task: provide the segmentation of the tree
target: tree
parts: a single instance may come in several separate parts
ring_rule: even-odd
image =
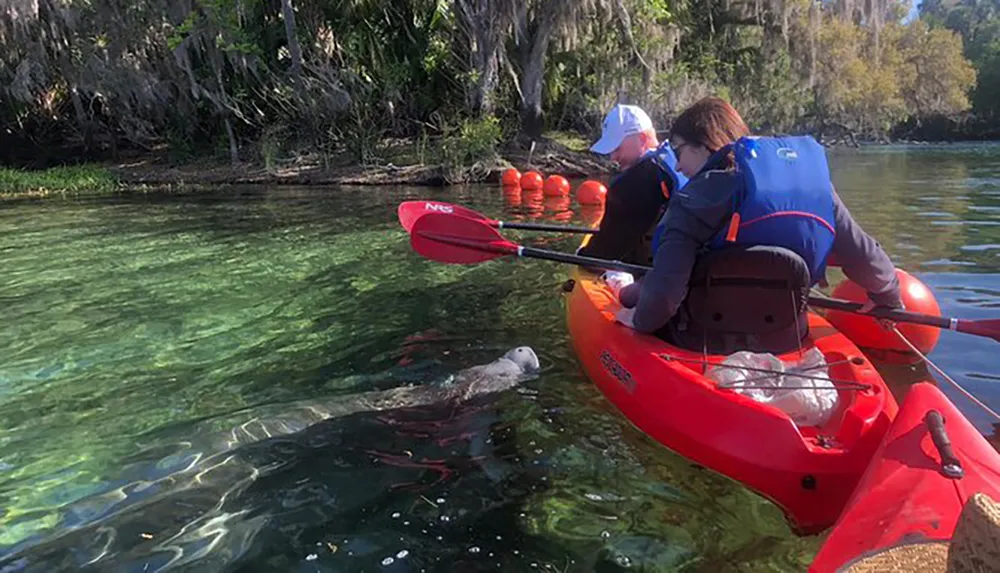
[[[962,57],[962,43],[959,35],[946,29],[933,29],[925,22],[918,20],[903,28],[900,38],[900,51],[906,64],[910,69],[903,84],[903,93],[908,109],[917,117],[940,115],[949,116],[970,109],[970,103],[968,95],[976,81],[976,72],[971,63]]]

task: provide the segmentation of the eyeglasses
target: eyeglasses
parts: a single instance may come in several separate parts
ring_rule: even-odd
[[[676,146],[670,146],[671,149],[676,159],[680,159],[680,154],[682,149],[690,145],[687,141]]]

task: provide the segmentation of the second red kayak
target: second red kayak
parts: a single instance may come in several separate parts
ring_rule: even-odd
[[[899,413],[852,496],[851,500],[815,559],[810,570],[815,573],[838,571],[860,559],[897,546],[925,541],[943,541],[951,539],[963,507],[974,494],[983,493],[996,500],[1000,500],[1000,454],[961,413],[936,386],[922,381],[911,388]]]

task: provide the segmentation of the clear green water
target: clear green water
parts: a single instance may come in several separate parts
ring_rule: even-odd
[[[533,216],[579,222],[581,213],[514,205],[492,186],[458,189],[223,189],[210,193],[0,203],[0,571],[138,571],[797,571],[806,568],[822,539],[794,537],[774,507],[736,484],[698,468],[645,438],[612,409],[583,375],[567,339],[560,288],[568,268],[552,263],[503,260],[471,267],[433,264],[412,252],[394,214],[399,201],[418,198],[446,199],[507,220]],[[837,188],[857,219],[882,242],[895,260],[934,288],[945,314],[974,318],[997,317],[1000,298],[1000,146],[967,146],[836,151],[831,156]],[[456,405],[350,416],[221,455],[195,480],[169,481],[185,467],[212,454],[209,436],[298,400],[349,400],[357,392],[439,381],[463,367],[485,363],[516,345],[531,345],[540,356],[544,372],[522,388]],[[969,390],[1000,409],[1000,363],[992,341],[946,332],[931,357]],[[572,251],[578,239],[504,232],[516,240]],[[990,419],[947,387],[948,395],[989,435]],[[900,387],[918,375],[908,369],[886,368],[886,375]]]

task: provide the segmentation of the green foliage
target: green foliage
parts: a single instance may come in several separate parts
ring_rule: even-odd
[[[441,146],[441,151],[444,164],[449,167],[462,167],[471,165],[476,162],[494,157],[497,152],[497,147],[501,140],[502,132],[500,122],[496,117],[488,117],[478,120],[465,119],[458,128],[446,134]]]
[[[771,132],[787,132],[793,130],[798,121],[804,114],[809,102],[808,91],[793,71],[791,55],[782,46],[772,53],[762,58],[760,62],[754,62],[746,80],[738,88],[736,102],[745,121],[753,128]]]
[[[965,57],[971,62],[976,71],[978,79],[972,98],[972,110],[974,114],[1000,122],[1000,3],[996,0],[965,0],[958,2],[945,2],[941,0],[930,0],[922,3],[920,7],[921,20],[936,31],[943,28],[953,31],[960,36]]]
[[[358,163],[380,162],[380,144],[385,137],[445,138],[449,162],[469,164],[468,143],[488,154],[494,148],[494,123],[479,123],[478,102],[487,101],[504,140],[518,135],[522,107],[541,106],[547,129],[574,131],[593,138],[607,109],[618,100],[642,105],[663,129],[686,106],[709,93],[732,99],[755,129],[767,131],[822,130],[834,126],[878,138],[900,123],[955,116],[968,110],[1000,121],[1000,11],[996,0],[924,1],[918,22],[897,24],[904,3],[815,3],[810,0],[762,0],[753,4],[700,0],[284,0],[252,4],[235,0],[196,0],[183,13],[167,0],[136,4],[115,0],[94,0],[0,24],[8,49],[0,53],[0,118],[16,138],[43,146],[109,150],[134,144],[146,148],[166,142],[178,158],[217,149],[258,149],[270,168],[291,148],[347,149]],[[544,56],[541,91],[525,84],[528,70]],[[297,17],[290,33],[283,19],[283,8],[291,8]],[[301,59],[292,63],[289,33],[301,48]],[[464,12],[471,6],[491,10],[482,17]],[[524,29],[515,17],[523,7],[526,19]],[[484,53],[492,40],[495,54]]]
[[[6,168],[0,168],[0,197],[37,196],[45,196],[53,194],[83,194],[112,192],[118,188],[117,180],[107,171],[98,167],[85,165],[77,166],[58,167],[40,171],[29,171]]]
[[[907,108],[918,116],[947,115],[971,108],[968,94],[976,81],[976,71],[970,63],[962,57],[962,44],[960,35],[948,30],[931,28],[924,22],[919,20],[902,30],[899,38],[901,55],[909,69],[904,79],[903,93],[907,103]]]
[[[977,85],[973,97],[974,109],[981,113],[990,117],[1000,118],[1000,39],[992,42],[983,52],[978,63],[979,76]]]
[[[961,54],[961,45],[957,36],[946,31],[930,29],[924,22],[917,21],[908,26],[892,23],[881,29],[877,46],[872,31],[841,19],[830,19],[821,29],[819,42],[818,74],[816,88],[816,108],[822,121],[873,136],[882,136],[905,119],[955,115],[969,108],[968,94],[975,82],[975,72]]]

